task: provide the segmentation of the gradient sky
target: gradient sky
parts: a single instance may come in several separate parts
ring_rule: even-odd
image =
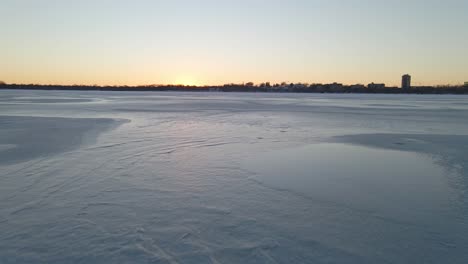
[[[468,80],[468,0],[462,0],[263,0],[93,0],[0,0],[0,80],[11,83],[131,85],[176,83],[189,84],[212,84],[252,82],[332,82],[355,83],[384,82],[388,85],[399,85],[402,73],[411,73],[415,85],[438,84],[457,84]]]

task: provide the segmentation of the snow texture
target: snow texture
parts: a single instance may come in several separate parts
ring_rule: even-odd
[[[47,91],[0,91],[0,263],[349,263],[468,263],[468,130],[468,101],[466,96],[289,94],[97,92]]]

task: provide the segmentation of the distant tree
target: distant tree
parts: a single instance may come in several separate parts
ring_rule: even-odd
[[[249,82],[245,84],[245,86],[249,86],[250,87],[254,86],[254,83],[253,82]]]
[[[3,81],[0,81],[0,85],[5,85],[7,84]]]

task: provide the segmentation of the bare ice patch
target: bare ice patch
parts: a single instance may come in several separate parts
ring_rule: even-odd
[[[413,221],[420,222],[432,221],[442,215],[446,215],[447,209],[452,202],[454,192],[447,179],[452,174],[457,174],[457,171],[450,171],[436,163],[432,158],[411,152],[387,149],[387,150],[340,143],[321,143],[287,150],[275,151],[258,157],[254,160],[247,162],[247,168],[255,173],[253,179],[273,188],[295,192],[320,202],[367,212],[380,216],[393,218],[399,221]]]
[[[0,165],[21,162],[40,157],[59,153],[72,150],[85,143],[93,142],[100,133],[119,123],[119,122],[112,119],[98,118],[63,118],[12,116],[0,116]]]
[[[7,150],[12,149],[16,147],[16,145],[10,144],[0,144],[0,152]]]

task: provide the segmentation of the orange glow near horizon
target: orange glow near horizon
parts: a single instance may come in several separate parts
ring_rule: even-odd
[[[171,84],[176,85],[193,86],[198,86],[205,85],[193,79],[189,78],[178,78],[180,79],[176,79],[176,81],[171,83]]]

